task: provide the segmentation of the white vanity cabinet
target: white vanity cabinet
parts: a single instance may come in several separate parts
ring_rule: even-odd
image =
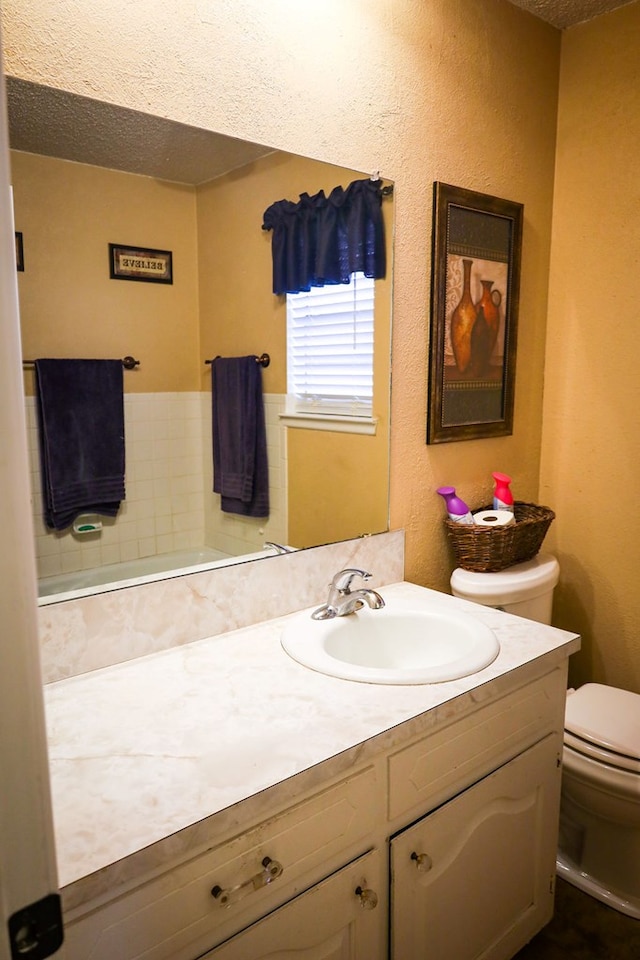
[[[61,957],[65,960],[269,960],[320,957],[333,960],[507,960],[551,917],[560,786],[560,770],[567,658],[531,666],[524,678],[516,670],[497,684],[479,685],[467,699],[447,701],[438,712],[424,713],[415,724],[391,730],[353,754],[353,765],[323,784],[321,764],[296,800],[273,807],[273,792],[265,791],[250,817],[238,819],[235,831],[217,829],[217,841],[135,879],[65,912],[66,938]]]
[[[370,856],[365,872],[358,858],[372,849],[371,839],[385,811],[379,807],[385,790],[376,767],[368,764],[349,776],[258,823],[194,857],[176,865],[132,889],[97,906],[90,903],[66,916],[63,960],[192,960],[268,915],[275,919],[263,923],[272,939],[286,930],[299,910],[302,917],[318,903],[314,932],[319,938],[325,929],[337,938],[344,926],[345,936],[351,928],[369,944],[374,937],[378,916],[384,912],[386,929],[387,874],[380,875],[379,859]],[[380,905],[376,910],[366,910],[355,890],[374,888]],[[354,921],[364,912],[377,914],[373,921],[363,925],[366,935]],[[336,907],[325,908],[329,896]],[[299,894],[314,890],[313,894],[301,898]],[[290,902],[284,911],[277,909]]]
[[[478,960],[507,960],[551,917],[554,885],[559,779],[557,738],[552,734],[401,833],[391,840],[391,960]]]

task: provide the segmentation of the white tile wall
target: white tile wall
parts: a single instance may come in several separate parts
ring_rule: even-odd
[[[277,418],[285,399],[275,395],[265,395],[272,514],[267,522],[221,514],[218,496],[212,493],[211,397],[207,392],[125,394],[126,470],[126,497],[116,518],[101,518],[103,526],[100,533],[79,536],[71,531],[53,532],[46,527],[43,518],[35,398],[26,398],[31,468],[32,496],[38,577],[47,577],[179,550],[210,546],[234,556],[261,548],[265,540],[286,541],[286,457],[284,431]]]

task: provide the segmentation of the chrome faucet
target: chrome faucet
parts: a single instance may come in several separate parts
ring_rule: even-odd
[[[363,588],[351,591],[351,585],[355,577],[359,577],[366,581],[372,576],[369,572],[355,568],[346,568],[335,575],[331,583],[329,595],[327,603],[316,609],[311,615],[313,619],[322,620],[351,614],[367,604],[371,609],[379,609],[385,606],[382,596],[373,589]]]
[[[271,541],[266,541],[263,546],[263,549],[274,549],[276,552],[276,554],[286,554],[291,552],[295,552],[293,547],[283,545],[279,543]]]

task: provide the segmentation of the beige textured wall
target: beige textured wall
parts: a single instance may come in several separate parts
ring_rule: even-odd
[[[556,599],[556,621],[583,633],[583,650],[571,660],[571,681],[576,684],[591,678],[640,692],[640,593],[638,586],[640,531],[640,390],[637,343],[640,309],[638,259],[640,248],[638,149],[640,138],[640,4],[636,3],[566,32],[563,42],[545,388],[541,497],[558,511],[550,537],[561,564],[562,580]]]
[[[442,506],[434,487],[450,481],[475,505],[486,500],[493,468],[513,474],[516,494],[524,499],[538,496],[543,373],[560,34],[503,0],[325,0],[321,3],[286,0],[196,0],[188,4],[167,0],[148,2],[49,0],[2,0],[6,71],[13,75],[191,123],[360,170],[378,171],[395,182],[396,238],[395,248],[391,475],[391,523],[407,531],[407,578],[446,590],[451,566],[442,526]],[[509,438],[426,447],[425,430],[432,181],[441,180],[525,203],[525,222],[514,436]]]
[[[140,360],[140,367],[124,376],[125,392],[177,391],[198,389],[198,320],[195,189],[77,163],[12,151],[11,158],[16,228],[23,233],[25,271],[18,276],[24,357],[122,357],[129,354]],[[174,281],[172,285],[110,280],[108,246],[110,242],[168,249],[173,253]],[[25,388],[32,393],[34,372],[25,372]]]

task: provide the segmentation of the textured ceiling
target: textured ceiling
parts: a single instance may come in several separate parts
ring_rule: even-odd
[[[187,184],[201,184],[272,152],[272,149],[207,131],[7,76],[7,97],[9,120],[10,144],[13,149],[71,160]]]
[[[564,29],[589,20],[635,1],[636,0],[509,0],[514,4],[530,12],[539,18],[560,29]]]
[[[7,91],[11,147],[17,150],[56,157],[188,184],[201,184],[242,166],[273,151],[265,147],[14,78],[7,77]],[[566,29],[637,0],[509,0],[514,4],[560,29]]]

